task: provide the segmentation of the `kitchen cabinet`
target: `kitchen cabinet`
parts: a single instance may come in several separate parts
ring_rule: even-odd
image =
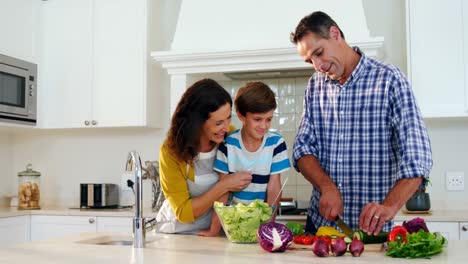
[[[436,117],[455,117],[468,116],[468,19],[468,2],[461,0],[406,0],[407,12],[407,41],[408,75],[423,116],[427,118]]]
[[[97,232],[124,232],[131,233],[133,232],[133,228],[132,224],[133,222],[133,218],[131,217],[97,217]]]
[[[72,234],[87,232],[126,232],[131,233],[133,232],[132,221],[133,217],[118,217],[84,216],[71,216],[49,215],[31,215],[31,240],[33,241],[60,237]]]
[[[26,242],[30,240],[30,215],[21,216],[7,217],[0,218],[0,248],[4,248],[13,246],[17,244]]]
[[[428,228],[431,232],[439,232],[446,238],[450,240],[460,240],[459,227],[459,222],[442,222],[430,221],[426,221],[426,224]],[[393,223],[396,225],[402,225],[402,222],[396,221]]]
[[[0,17],[0,40],[0,54],[2,54],[35,63],[37,63],[37,52],[35,44],[38,32],[37,26],[39,17],[38,12],[40,1],[34,0],[24,0],[20,1],[16,0],[1,0]]]
[[[459,236],[460,240],[468,240],[468,222],[460,222],[459,226],[459,230],[460,234]]]
[[[148,39],[149,27],[148,18],[148,0],[63,0],[59,1],[42,1],[41,6],[41,24],[40,57],[38,97],[38,121],[41,128],[119,127],[157,126],[157,113],[154,109],[156,102],[154,82],[149,73],[150,68],[148,51],[152,43]]]
[[[72,234],[78,234],[84,232],[96,232],[96,217],[84,216],[68,216],[46,215],[31,215],[31,241],[43,240],[53,238],[61,237],[66,236]]]

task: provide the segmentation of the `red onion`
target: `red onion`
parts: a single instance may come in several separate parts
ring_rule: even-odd
[[[344,255],[347,249],[347,246],[345,240],[344,242],[344,238],[333,238],[331,241],[331,252],[332,252],[334,256],[340,256]]]
[[[320,238],[319,237],[312,245],[312,250],[315,255],[319,257],[327,257],[329,254],[329,246],[327,242],[324,239]]]
[[[359,240],[355,235],[352,241],[349,246],[349,250],[351,254],[355,257],[359,257],[362,253],[364,250],[364,246],[363,242]]]
[[[286,226],[282,224],[274,222],[270,222],[260,225],[257,232],[257,237],[261,247],[265,250],[269,252],[282,252],[286,250],[291,244],[293,240],[293,235],[290,229]]]

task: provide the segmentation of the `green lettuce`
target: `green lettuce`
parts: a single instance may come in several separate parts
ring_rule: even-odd
[[[215,201],[214,208],[221,222],[225,232],[231,242],[244,243],[252,243],[257,242],[257,230],[260,225],[270,220],[272,215],[272,208],[267,203],[257,200],[247,205],[239,204],[232,206],[225,206],[221,203]]]

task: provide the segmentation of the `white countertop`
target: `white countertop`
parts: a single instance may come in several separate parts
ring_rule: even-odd
[[[135,249],[131,246],[110,246],[76,243],[80,241],[91,240],[104,237],[125,237],[130,239],[129,234],[117,233],[88,233],[59,239],[21,244],[12,248],[0,250],[0,263],[5,264],[32,263],[36,264],[55,263],[94,263],[105,264],[110,263],[114,264],[119,263],[191,263],[196,264],[219,263],[241,263],[245,264],[258,263],[342,263],[351,262],[356,264],[363,263],[407,263],[411,262],[418,263],[466,263],[467,255],[468,241],[449,241],[448,247],[441,253],[429,259],[410,260],[406,259],[396,259],[384,256],[384,252],[374,248],[366,248],[360,257],[353,257],[348,253],[341,257],[333,257],[319,258],[314,255],[310,249],[300,246],[282,253],[270,253],[262,250],[258,244],[237,244],[231,243],[224,237],[211,238],[188,235],[171,235],[151,233],[148,237],[151,242],[143,249]]]
[[[121,217],[134,217],[134,211],[132,208],[118,209],[72,209],[58,206],[56,207],[46,207],[36,210],[19,210],[13,207],[0,207],[0,217],[7,217],[23,215],[55,215],[78,216],[98,216]],[[468,222],[468,210],[433,210],[425,214],[409,214],[401,211],[395,216],[394,221],[401,221],[410,220],[416,217],[420,217],[431,222]],[[276,217],[278,221],[304,221],[307,217],[304,215],[285,215]],[[151,208],[144,208],[143,213],[144,217],[155,217],[156,213],[152,212]]]

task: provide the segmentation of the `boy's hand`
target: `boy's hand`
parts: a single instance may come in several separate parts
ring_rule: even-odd
[[[223,180],[225,180],[227,184],[227,190],[234,192],[240,191],[246,188],[250,183],[252,179],[252,177],[251,173],[247,172],[237,172],[232,174],[231,174],[224,178]]]

